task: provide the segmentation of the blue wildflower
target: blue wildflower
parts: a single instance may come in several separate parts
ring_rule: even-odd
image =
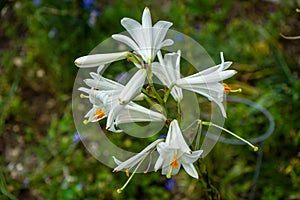
[[[165,139],[166,138],[166,134],[162,134],[164,135],[160,135],[159,138],[160,139]]]
[[[175,188],[176,183],[174,179],[172,177],[171,179],[167,179],[165,182],[164,187],[165,185],[166,190],[171,191],[173,191]]]
[[[89,10],[92,6],[94,4],[94,0],[83,0],[83,5],[84,9]]]
[[[52,28],[48,33],[48,37],[50,38],[54,38],[55,37],[57,33],[57,29],[56,28]]]
[[[23,181],[23,183],[25,187],[29,187],[30,181],[28,178],[25,178]]]
[[[97,17],[101,16],[99,15],[101,14],[99,9],[93,9],[90,14],[88,22],[88,24],[91,28],[92,27],[95,25]]]
[[[73,143],[77,143],[80,142],[81,138],[80,140],[80,136],[78,132],[76,131],[73,135],[72,139]]]
[[[32,0],[32,2],[35,6],[39,6],[41,4],[41,0]]]
[[[202,30],[203,26],[202,24],[198,24],[195,26],[195,30],[199,32],[200,31]]]

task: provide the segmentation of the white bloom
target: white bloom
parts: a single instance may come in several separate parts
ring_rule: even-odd
[[[114,121],[118,113],[124,106],[119,104],[119,98],[120,94],[125,87],[125,86],[121,84],[111,80],[105,78],[100,75],[93,72],[89,73],[93,79],[86,79],[85,82],[87,85],[91,87],[91,89],[84,88],[82,87],[78,89],[88,94],[90,99],[97,99],[97,101],[89,101],[94,105],[93,106],[92,110],[87,113],[86,117],[91,117],[93,111],[98,107],[98,111],[99,115],[101,110],[106,115],[101,118],[101,119],[107,116],[108,118],[106,126],[109,128]],[[113,128],[112,129],[108,129],[110,130],[114,132],[118,132]],[[99,120],[88,120],[88,122],[93,122]],[[97,106],[101,103],[101,107]],[[96,111],[94,112],[96,116],[97,115]]]
[[[124,87],[125,86],[121,84],[112,80],[108,79],[104,77],[99,74],[92,72],[91,71],[90,76],[94,79],[85,79],[84,82],[89,86],[92,88],[94,88],[101,91],[103,90],[104,91],[115,90],[119,91],[123,89]]]
[[[163,141],[163,139],[159,139],[153,142],[145,148],[140,152],[125,161],[120,161],[113,156],[113,158],[115,162],[118,166],[113,170],[114,172],[119,171],[125,169],[129,171],[130,169],[138,164],[144,160],[146,156],[150,154],[152,149],[154,149],[157,145],[158,144]]]
[[[200,72],[184,78],[177,80],[175,84],[179,87],[188,90],[195,92],[202,95],[206,97],[211,101],[215,102],[219,107],[224,117],[226,117],[225,109],[222,103],[224,96],[224,86],[220,82],[233,76],[237,72],[234,70],[227,70],[232,63],[233,62],[224,62],[223,54],[221,51],[220,55],[221,59],[221,64],[214,66]]]
[[[182,89],[177,87],[178,86],[173,86],[174,83],[179,79],[180,79],[180,60],[181,52],[179,49],[177,53],[166,53],[163,60],[160,50],[157,55],[159,60],[159,63],[155,62],[152,64],[152,71],[157,78],[166,86],[169,88],[172,87],[171,94],[175,100],[180,102],[183,98]]]
[[[166,117],[160,113],[151,110],[138,105],[132,102],[135,98],[140,99],[140,92],[144,82],[146,75],[146,69],[140,69],[131,79],[125,86],[109,79],[105,78],[98,74],[91,72],[90,74],[93,79],[86,79],[85,83],[92,88],[90,89],[81,87],[80,90],[88,94],[90,101],[93,106],[91,110],[84,116],[88,118],[87,122],[95,122],[107,117],[106,128],[113,132],[119,132],[122,130],[118,130],[114,127],[122,123],[137,122],[142,122],[165,121]]]
[[[94,67],[110,63],[127,58],[129,56],[130,52],[126,51],[124,52],[111,53],[101,54],[97,54],[89,55],[77,58],[74,63],[75,63],[75,65],[81,68],[85,68]]]
[[[149,9],[146,7],[143,12],[142,19],[142,24],[141,24],[135,20],[128,18],[123,18],[121,21],[122,26],[127,30],[131,37],[131,38],[127,36],[119,34],[112,35],[112,38],[119,41],[124,43],[134,50],[138,54],[140,54],[143,59],[146,63],[151,63],[154,59],[158,51],[163,47],[173,45],[173,40],[169,39],[164,40],[165,37],[168,30],[172,25],[172,22],[162,21],[158,21],[153,27],[152,24],[151,15]]]
[[[183,137],[177,121],[178,120],[173,120],[170,125],[168,133],[166,139],[166,141],[161,143],[157,145],[157,149],[159,153],[158,159],[154,167],[155,171],[162,167],[162,174],[167,175],[168,179],[172,175],[177,174],[181,166],[182,165],[186,172],[191,176],[198,179],[198,174],[193,164],[202,154],[203,150],[193,151],[190,150]]]
[[[87,113],[87,114],[83,117],[88,118],[85,122],[85,123],[90,122],[96,122],[106,117],[108,112],[103,103],[100,99],[96,98],[95,91],[96,90],[93,90],[81,87],[81,88],[78,89],[84,92],[89,94],[89,98],[90,102],[93,106]]]

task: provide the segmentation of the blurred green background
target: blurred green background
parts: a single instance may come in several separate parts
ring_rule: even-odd
[[[256,164],[257,155],[246,147],[219,143],[215,148],[202,162],[201,166],[205,173],[202,181],[194,180],[183,172],[169,180],[157,173],[137,174],[122,194],[117,194],[116,190],[127,180],[125,173],[115,173],[91,156],[79,140],[73,122],[71,107],[72,87],[78,69],[72,64],[77,57],[88,54],[96,45],[113,34],[123,31],[120,21],[125,16],[140,20],[144,7],[148,6],[151,10],[153,23],[161,19],[173,22],[173,29],[186,34],[199,41],[218,64],[220,51],[224,51],[225,59],[234,62],[232,68],[240,72],[228,82],[234,88],[242,87],[243,93],[234,95],[252,100],[263,106],[273,115],[276,125],[273,135],[265,141],[261,166],[254,199],[300,199],[300,103],[300,40],[286,39],[280,35],[293,36],[300,35],[300,13],[295,10],[300,7],[300,1],[268,0],[235,1],[229,0],[220,2],[216,0],[208,1],[187,0],[183,1],[123,1],[119,0],[107,1],[85,0],[38,0],[28,1],[1,0],[0,5],[0,132],[0,199],[155,199],[210,199],[205,181],[209,179],[210,183],[217,189],[223,199],[248,199],[251,192]],[[229,116],[226,123],[226,127],[247,138],[263,134],[269,123],[260,117],[248,116],[242,105],[235,104],[228,107]],[[125,140],[123,144],[129,148],[143,148],[134,142]],[[115,77],[124,69],[119,69],[109,75]]]

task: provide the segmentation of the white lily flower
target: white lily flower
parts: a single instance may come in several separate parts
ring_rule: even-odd
[[[89,95],[90,101],[93,105],[93,108],[85,116],[90,118],[85,122],[94,122],[104,118],[104,117],[108,117],[107,124],[107,128],[109,128],[113,122],[118,113],[124,106],[119,104],[119,98],[120,94],[125,87],[125,86],[109,79],[107,79],[100,75],[93,72],[89,73],[93,79],[85,79],[85,83],[92,88],[90,89],[84,88],[82,87],[78,89],[82,91]],[[106,114],[98,120],[92,119],[92,112],[97,109],[94,113],[95,115],[99,114],[99,118],[102,115],[101,112]],[[111,131],[118,132],[112,128]],[[97,99],[97,101],[92,101],[93,99]]]
[[[192,75],[187,77],[185,77],[176,81],[176,86],[202,95],[206,97],[211,101],[215,102],[219,107],[224,117],[226,117],[225,109],[222,103],[224,96],[224,86],[220,82],[233,76],[237,72],[234,70],[227,70],[232,63],[233,62],[224,62],[223,52],[220,53],[221,60],[221,64],[214,66]]]
[[[96,90],[93,90],[81,87],[81,88],[78,89],[84,92],[89,94],[88,99],[89,97],[90,102],[93,106],[87,113],[84,117],[89,119],[84,121],[85,123],[92,122],[96,122],[106,117],[108,112],[103,103],[100,99],[96,98],[96,96],[94,92]]]
[[[153,61],[158,51],[163,47],[173,45],[173,40],[169,39],[164,40],[164,39],[169,28],[172,26],[172,22],[162,21],[158,21],[153,27],[152,24],[151,15],[149,9],[146,7],[143,12],[142,19],[142,24],[141,24],[135,20],[128,18],[123,18],[121,21],[122,26],[127,30],[131,37],[125,36],[126,35],[116,34],[112,35],[112,38],[121,42],[127,45],[143,58],[144,61],[149,64]]]
[[[81,88],[78,89],[84,92],[85,92],[90,95],[95,96],[98,100],[102,102],[102,103],[106,109],[108,111],[112,110],[118,103],[119,96],[122,91],[125,87],[125,86],[117,82],[113,81],[93,72],[89,73],[93,79],[85,79],[84,81],[87,85],[91,87],[91,89]]]
[[[94,67],[110,63],[127,58],[130,54],[130,52],[126,51],[122,52],[112,53],[101,54],[97,54],[89,55],[77,58],[74,62],[77,67],[84,68]]]
[[[118,130],[114,127],[123,123],[136,122],[147,121],[145,122],[160,121],[165,121],[166,117],[160,113],[151,110],[138,105],[132,102],[135,98],[140,99],[140,92],[144,82],[147,73],[145,69],[140,69],[131,79],[125,86],[121,84],[106,78],[98,74],[91,72],[90,74],[93,79],[86,79],[85,83],[92,88],[90,89],[81,87],[80,90],[88,94],[90,101],[93,105],[93,108],[85,115],[89,119],[85,122],[95,122],[107,117],[106,128],[113,132],[119,132],[123,130]]]
[[[163,59],[160,50],[157,55],[159,60],[159,63],[155,62],[152,64],[152,71],[157,78],[166,86],[169,88],[172,87],[171,94],[176,101],[179,102],[183,99],[182,89],[177,87],[178,86],[173,86],[173,85],[176,81],[180,79],[180,61],[181,51],[179,50],[178,49],[177,53],[166,53]]]
[[[168,179],[173,175],[177,174],[180,169],[181,165],[182,165],[186,172],[191,176],[198,179],[198,174],[193,164],[200,157],[204,150],[191,151],[184,139],[181,131],[178,124],[177,120],[173,120],[170,125],[169,130],[167,134],[166,141],[161,143],[157,145],[157,148],[159,155],[158,159],[154,167],[155,171],[162,167],[162,174],[167,176]]]
[[[157,144],[161,143],[164,139],[159,139],[157,140],[156,140],[146,147],[143,150],[132,157],[123,162],[117,159],[113,156],[113,158],[115,162],[118,166],[113,170],[115,172],[120,171],[124,169],[128,170],[128,171],[133,167],[137,165],[138,163],[142,162],[145,157],[151,153],[151,150],[155,148],[157,145]]]

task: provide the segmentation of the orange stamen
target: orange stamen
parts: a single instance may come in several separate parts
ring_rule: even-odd
[[[171,162],[170,166],[173,167],[178,168],[178,164],[177,159],[175,159]]]
[[[130,175],[129,169],[125,169],[127,170],[124,172],[126,172],[126,176],[129,177]]]
[[[229,93],[231,90],[231,88],[225,83],[223,83],[223,86],[226,93]]]
[[[96,119],[98,119],[102,118],[105,114],[101,109],[97,109],[99,110],[95,111],[94,115]]]

